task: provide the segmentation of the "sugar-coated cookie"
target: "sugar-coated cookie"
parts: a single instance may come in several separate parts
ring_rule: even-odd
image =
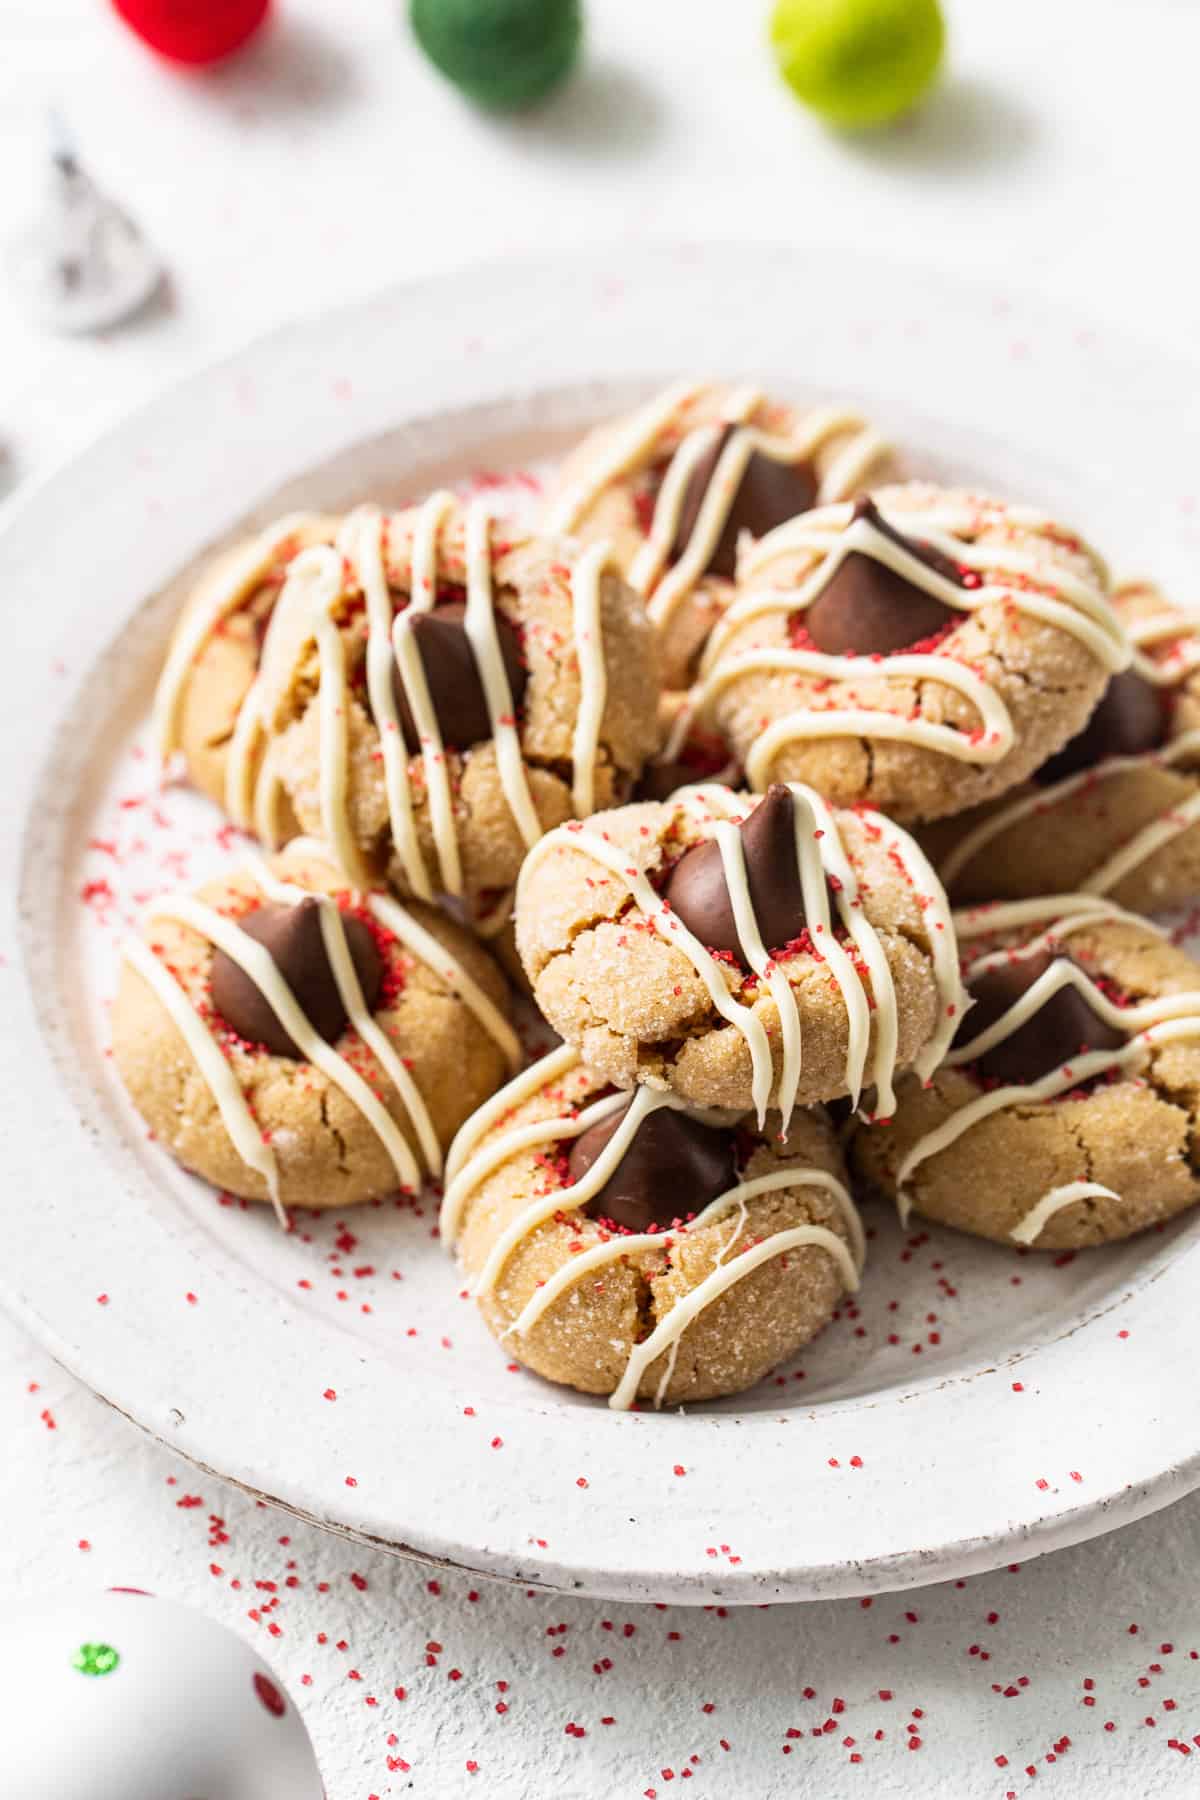
[[[837,805],[869,804],[904,822],[941,817],[992,798],[1021,782],[1084,725],[1110,677],[1128,665],[1132,652],[1109,600],[1104,563],[1081,540],[1036,512],[975,495],[913,483],[805,514],[747,548],[738,565],[739,593],[705,645],[691,701],[675,727],[681,737],[698,717],[725,736],[755,790],[775,780],[804,780]]]
[[[286,1206],[339,1209],[441,1173],[444,1150],[464,1121],[520,1063],[520,1047],[509,1022],[506,983],[473,936],[436,909],[353,889],[322,846],[297,839],[269,865],[260,861],[191,895],[166,895],[149,906],[142,935],[127,944],[112,1016],[114,1059],[131,1097],[156,1137],[185,1167],[233,1194]]]
[[[877,813],[834,812],[812,789],[774,785],[763,800],[716,786],[685,789],[668,803],[640,802],[561,829],[544,839],[526,861],[516,893],[517,945],[540,1010],[596,1071],[621,1086],[641,1081],[694,1105],[790,1114],[793,1107],[871,1089],[873,1111],[888,1116],[895,1072],[911,1064],[931,1074],[956,1029],[961,993],[953,930],[943,890],[921,851],[907,834]]]
[[[299,832],[320,834],[357,882],[385,871],[399,891],[427,901],[442,893],[471,898],[511,884],[526,850],[553,824],[627,797],[657,739],[658,682],[652,634],[641,605],[602,546],[529,536],[491,519],[485,505],[437,492],[424,505],[391,515],[361,506],[330,533],[330,521],[285,522],[221,562],[200,586],[176,629],[156,697],[156,736],[164,756],[179,748],[194,779],[223,803],[233,820],[273,847]]]
[[[796,515],[896,476],[892,447],[857,412],[833,405],[798,411],[771,401],[754,387],[680,381],[635,411],[592,430],[562,465],[544,515],[549,529],[576,533],[587,541],[608,540],[632,584],[644,595],[658,634],[664,679],[668,687],[684,687],[705,637],[732,597],[737,551],[743,534],[756,539]]]
[[[510,1354],[543,1376],[628,1407],[638,1399],[674,1404],[742,1392],[828,1323],[843,1294],[856,1288],[865,1245],[833,1134],[820,1112],[795,1112],[786,1138],[731,1115],[692,1115],[668,1092],[617,1093],[570,1049],[560,1049],[513,1081],[459,1135],[449,1157],[441,1233],[457,1250],[488,1324]]]
[[[1035,772],[1032,781],[999,801],[932,825],[922,837],[954,900],[962,903],[1021,898],[1065,888],[1107,895],[1123,906],[1152,912],[1194,901],[1200,888],[1200,620],[1171,604],[1153,584],[1132,581],[1117,588],[1113,601],[1136,649],[1132,667],[1114,676],[1083,730]]]
[[[1195,1148],[1200,1122],[1200,967],[1152,926],[1096,896],[1077,894],[999,904],[956,915],[972,1002],[950,1056],[928,1085],[908,1075],[898,1084],[896,1116],[884,1130],[856,1123],[848,1142],[852,1168],[902,1207],[979,1236],[1054,1250],[1122,1239],[1190,1207],[1200,1198]]]

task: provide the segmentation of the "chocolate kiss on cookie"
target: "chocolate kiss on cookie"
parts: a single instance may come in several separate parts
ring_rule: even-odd
[[[981,1055],[973,1065],[981,1076],[1006,1084],[1029,1084],[1088,1051],[1117,1049],[1127,1041],[1124,1034],[1099,1017],[1075,987],[1069,986],[1060,989],[1026,1022]],[[1060,950],[1048,948],[1031,957],[1019,957],[968,979],[967,986],[976,1004],[966,1014],[955,1043],[969,1043],[1010,1009],[1055,961],[1075,961]]]
[[[294,905],[267,903],[238,921],[243,932],[265,947],[315,1032],[331,1044],[340,1036],[348,1020],[325,949],[318,901],[310,896]],[[214,949],[211,983],[213,1005],[242,1040],[263,1045],[276,1054],[303,1061],[304,1053],[284,1029],[264,994],[249,975],[219,948]],[[383,962],[371,932],[360,919],[341,914],[351,957],[368,1011],[373,1010],[382,984]]]
[[[776,782],[738,828],[741,834],[751,903],[765,949],[781,949],[805,929],[806,917],[796,849],[793,796],[787,786]],[[688,850],[673,870],[663,896],[684,925],[709,949],[729,952],[743,962],[744,958],[718,844],[711,840]]]
[[[801,614],[801,623],[816,649],[830,655],[887,655],[929,639],[961,621],[963,615],[866,552],[853,550],[846,556],[815,601]],[[882,516],[868,496],[855,501],[850,521],[867,520],[880,534],[941,575],[959,585],[960,573],[954,562],[937,551],[896,531]]]
[[[465,628],[466,604],[452,601],[412,615],[411,632],[424,671],[440,733],[445,747],[462,750],[493,737],[493,727],[476,656]],[[518,632],[498,610],[495,615],[497,637],[515,711],[520,709],[527,681]],[[392,675],[401,732],[409,752],[420,750],[420,738],[397,665]]]
[[[1114,676],[1083,730],[1036,771],[1034,779],[1040,784],[1051,784],[1086,769],[1109,757],[1139,755],[1162,747],[1166,739],[1169,721],[1169,703],[1166,693],[1131,669]]]
[[[779,462],[756,450],[751,453],[719,537],[703,573],[732,579],[735,573],[738,537],[744,531],[757,538],[815,505],[818,484],[810,465],[804,462]],[[720,458],[737,426],[731,423],[723,426],[709,451],[699,459],[688,480],[670,557],[673,562],[683,556],[691,539]]]
[[[593,1218],[605,1219],[630,1232],[645,1232],[650,1226],[667,1227],[674,1221],[698,1212],[734,1185],[738,1174],[732,1132],[711,1128],[672,1107],[659,1107],[644,1118],[614,1173],[583,1211]],[[579,1182],[603,1152],[627,1114],[627,1105],[574,1140],[568,1160],[572,1182]]]

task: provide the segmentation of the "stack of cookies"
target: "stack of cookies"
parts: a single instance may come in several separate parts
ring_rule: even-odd
[[[154,901],[125,958],[114,1018],[114,1056],[137,1107],[180,1162],[227,1192],[290,1207],[344,1207],[429,1180],[443,1184],[441,1227],[504,1349],[543,1375],[627,1407],[738,1393],[811,1339],[858,1283],[865,1253],[856,1192],[998,1242],[1051,1249],[1104,1243],[1161,1222],[1200,1199],[1200,968],[1145,916],[1200,896],[1200,642],[1196,624],[1145,583],[1115,589],[1096,551],[1032,507],[904,479],[897,454],[864,418],[832,406],[798,414],[751,389],[682,383],[582,441],[529,528],[442,491],[408,511],[289,517],[212,565],[179,619],[155,699],[157,745],[259,845],[226,880]],[[515,1028],[530,998],[562,1044],[528,1067]]]

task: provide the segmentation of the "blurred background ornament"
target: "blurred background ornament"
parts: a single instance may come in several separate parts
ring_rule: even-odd
[[[129,1588],[65,1595],[27,1612],[7,1610],[0,1645],[0,1692],[5,1720],[2,1791],[18,1800],[322,1800],[324,1789],[307,1729],[273,1673],[249,1645],[227,1628],[188,1607]]]
[[[269,9],[270,0],[112,0],[116,12],[145,43],[164,57],[188,65],[203,65],[220,60],[240,48],[261,26]]]
[[[914,107],[931,85],[942,63],[946,30],[939,0],[778,0],[771,19],[771,40],[782,74],[797,97],[829,123],[846,129],[884,125]]]
[[[158,288],[164,275],[160,260],[133,219],[89,178],[60,120],[53,117],[49,183],[39,215],[14,240],[8,249],[8,271],[18,298],[40,323],[63,332],[89,332],[113,325],[142,307]]]
[[[410,13],[413,32],[429,60],[453,83],[479,105],[498,112],[529,106],[543,97],[567,75],[578,54],[582,33],[582,15],[579,0],[411,0]]]

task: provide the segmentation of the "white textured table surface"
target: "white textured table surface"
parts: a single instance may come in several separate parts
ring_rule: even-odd
[[[173,271],[172,295],[142,323],[102,340],[58,341],[33,332],[0,298],[0,425],[12,478],[36,475],[166,382],[286,316],[406,276],[535,245],[611,241],[617,271],[622,240],[668,234],[811,243],[816,282],[824,242],[865,243],[1025,287],[1192,345],[1200,334],[1200,258],[1188,211],[1200,14],[1180,0],[1019,0],[954,4],[954,78],[914,125],[866,145],[826,139],[777,87],[760,45],[759,6],[722,0],[593,0],[586,72],[536,117],[503,125],[473,116],[418,62],[387,0],[280,0],[276,26],[234,66],[191,80],[162,68],[113,22],[103,0],[7,0],[0,17],[0,235],[7,236],[32,201],[45,103],[61,104],[90,163],[153,232]],[[729,1795],[911,1793],[944,1796],[1184,1792],[1200,1768],[1200,1498],[1098,1543],[1017,1570],[892,1598],[733,1614],[617,1608],[481,1586],[367,1553],[273,1514],[150,1447],[0,1320],[0,1593],[33,1596],[75,1581],[140,1585],[195,1602],[255,1638],[305,1708],[333,1800],[465,1794],[599,1796]]]

